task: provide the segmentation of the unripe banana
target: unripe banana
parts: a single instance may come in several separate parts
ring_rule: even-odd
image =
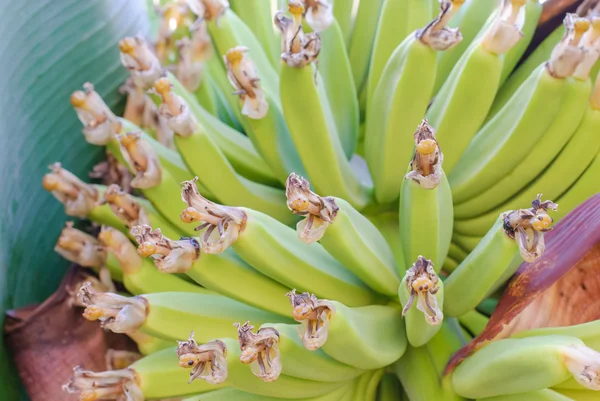
[[[524,393],[520,393],[504,395],[501,395],[493,397],[479,398],[475,401],[545,401],[577,401],[578,399],[571,398],[551,389],[543,389]],[[594,396],[597,397],[597,394]]]
[[[165,349],[173,347],[173,340],[166,340],[156,337],[154,337],[136,330],[129,332],[125,333],[129,338],[135,342],[141,354],[145,356],[152,354]]]
[[[392,373],[387,373],[383,375],[377,390],[377,401],[398,401],[402,399],[403,393],[402,385],[396,376]]]
[[[404,274],[408,267],[405,264],[400,232],[398,213],[385,212],[366,216],[377,229],[386,241],[394,256],[400,275]]]
[[[254,401],[280,401],[287,398],[273,397],[269,397],[239,390],[234,388],[226,388],[224,389],[220,389],[207,393],[183,399],[182,401]],[[295,399],[298,401],[343,401],[342,397],[352,389],[352,384],[349,384],[339,389],[334,390],[327,394],[320,396]]]
[[[580,204],[587,199],[600,191],[597,179],[600,173],[600,157],[597,155],[589,166],[581,175],[573,185],[569,188],[568,192],[564,193],[559,199],[561,203],[561,213],[557,214],[557,219],[561,219],[563,217],[569,212],[573,210]]]
[[[504,339],[491,342],[467,358],[452,372],[452,383],[456,393],[469,398],[482,398],[544,389],[558,384],[572,377],[583,386],[596,391],[600,390],[600,353],[585,346],[583,342],[575,337],[554,335],[517,339]]]
[[[600,352],[600,320],[596,320],[585,323],[574,325],[559,327],[549,327],[537,328],[519,332],[518,332],[510,336],[513,338],[524,338],[537,336],[554,335],[567,335],[576,337],[583,341],[585,345],[599,352]]]
[[[559,394],[564,398],[557,398],[556,401],[593,401],[597,400],[599,395],[597,391],[587,390],[581,390],[559,389],[552,389],[557,397]]]
[[[328,252],[365,283],[377,292],[387,295],[395,295],[400,282],[392,253],[384,238],[373,224],[344,200],[332,197],[321,197],[310,190],[310,185],[307,180],[292,173],[288,178],[286,185],[287,205],[294,214],[308,216],[297,224],[297,230],[300,240],[308,244],[318,241]]]
[[[451,242],[453,221],[452,195],[443,167],[444,156],[437,142],[433,128],[424,119],[414,134],[415,152],[407,173],[402,183],[399,210],[399,224],[405,262],[405,266],[410,266],[421,254],[432,261],[435,271],[439,273]]]

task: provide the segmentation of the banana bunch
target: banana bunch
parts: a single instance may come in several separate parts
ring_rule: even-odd
[[[92,230],[81,230],[68,222],[54,249],[65,258],[98,274],[79,285],[72,305],[105,330],[125,334],[138,344],[142,358],[115,364],[105,372],[92,372],[78,366],[63,389],[85,401],[112,399],[127,401],[174,398],[198,401],[295,399],[308,401],[581,400],[600,397],[600,330],[597,322],[561,329],[536,329],[486,344],[451,371],[446,368],[451,356],[485,329],[499,294],[523,262],[534,262],[546,252],[545,231],[600,188],[600,62],[600,0],[588,0],[523,61],[536,29],[542,6],[537,0],[170,0],[158,7],[160,23],[152,38],[128,37],[115,44],[130,76],[122,88],[128,99],[122,117],[110,110],[89,82],[70,99],[88,143],[104,147],[112,161],[101,184],[86,182],[55,162],[42,180],[43,187],[64,205],[66,215],[92,221]],[[129,186],[112,179],[127,171]]]

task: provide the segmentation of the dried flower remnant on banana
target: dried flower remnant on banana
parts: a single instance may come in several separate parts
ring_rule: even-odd
[[[200,85],[205,67],[205,63],[213,56],[213,49],[211,39],[205,22],[200,22],[192,33],[191,38],[184,37],[177,42],[179,57],[176,69],[176,76],[189,92],[195,92]]]
[[[103,185],[108,186],[115,184],[122,188],[123,192],[130,193],[132,190],[131,183],[133,176],[127,168],[127,167],[120,163],[112,153],[108,149],[106,152],[106,160],[94,165],[92,171],[87,175],[91,178],[100,180]]]
[[[503,54],[507,52],[511,49],[523,38],[523,34],[522,30],[525,22],[525,5],[528,0],[503,0],[499,13],[491,26],[483,35],[481,43],[482,47],[489,52],[496,54]]]
[[[548,209],[554,210],[558,210],[558,205],[549,200],[541,202],[541,193],[537,197],[532,203],[532,208],[526,209],[521,209],[505,214],[503,227],[506,234],[517,242],[522,258],[528,262],[533,262],[542,255],[545,249],[544,232],[551,230],[552,219],[548,213]]]
[[[189,7],[185,0],[177,0],[168,3],[161,7],[155,5],[155,10],[159,16],[159,24],[155,46],[156,54],[161,62],[167,62],[174,57],[173,52],[176,38],[185,32],[193,21],[193,16]]]
[[[172,130],[178,135],[185,137],[192,135],[197,128],[197,123],[191,113],[188,105],[185,100],[172,92],[172,83],[166,78],[161,78],[155,82],[152,92],[157,94],[162,98],[162,103],[159,107],[159,115],[165,119]]]
[[[73,222],[67,222],[60,235],[55,246],[54,250],[65,259],[84,267],[99,267],[104,266],[106,259],[106,251],[96,238],[73,227]]]
[[[70,216],[79,217],[86,217],[98,204],[99,194],[94,186],[84,182],[67,170],[62,167],[61,163],[57,162],[49,166],[51,173],[46,174],[43,179],[42,184],[44,189],[49,192],[60,202],[64,205],[65,213]]]
[[[432,49],[438,51],[449,49],[459,44],[462,40],[462,34],[458,28],[449,28],[447,24],[460,8],[465,0],[442,0],[440,3],[440,13],[437,18],[432,21],[425,27],[416,31],[416,37],[423,43],[427,45]]]
[[[249,322],[245,322],[242,326],[238,323],[234,324],[238,331],[238,339],[241,351],[240,362],[246,364],[250,364],[252,372],[264,382],[271,382],[276,380],[282,372],[282,364],[280,359],[279,342],[279,332],[273,328],[267,327],[260,328],[256,333],[251,332],[254,328]]]
[[[136,171],[136,175],[131,184],[134,188],[145,189],[154,187],[160,184],[162,179],[162,172],[158,156],[146,141],[142,140],[140,132],[129,132],[118,136],[122,153],[124,158],[131,168]]]
[[[135,247],[123,233],[109,226],[102,226],[100,233],[98,234],[98,238],[103,245],[111,252],[112,252],[120,264],[124,272],[130,274],[141,268],[143,262]]]
[[[253,119],[261,119],[267,114],[269,106],[260,86],[258,74],[254,64],[247,55],[249,48],[242,46],[238,46],[227,51],[226,55],[223,57],[229,81],[235,89],[234,95],[238,95],[243,104],[241,113]]]
[[[407,270],[406,277],[406,285],[410,294],[407,304],[403,308],[402,314],[404,317],[413,304],[416,296],[417,300],[417,309],[423,313],[428,324],[433,325],[438,325],[442,323],[443,319],[443,314],[437,302],[436,295],[439,290],[438,284],[439,279],[434,270],[432,262],[420,255],[412,267]]]
[[[142,225],[140,226],[135,226],[131,229],[131,233],[139,244],[137,250],[138,254],[144,257],[151,257],[157,269],[164,273],[183,273],[187,271],[191,268],[193,262],[200,257],[200,245],[196,239],[192,238],[185,238],[175,241],[164,236],[159,228],[153,230],[149,225]]]
[[[198,16],[198,20],[194,23],[191,29],[196,29],[196,27],[202,20],[212,21],[214,20],[218,22],[218,19],[225,14],[225,13],[229,8],[229,4],[227,0],[187,0],[187,4],[194,14]]]
[[[120,55],[121,63],[131,74],[132,79],[135,85],[143,89],[149,89],[155,81],[164,75],[164,71],[159,61],[146,42],[142,37],[126,37],[119,42]]]
[[[585,388],[596,391],[600,391],[600,352],[583,345],[573,345],[562,350],[562,354],[567,368],[571,373],[576,381]]]
[[[332,24],[334,19],[333,10],[333,5],[328,0],[301,0],[304,6],[305,11],[304,16],[308,25],[316,32],[321,32],[329,28]]]
[[[84,401],[107,400],[113,399],[123,401],[144,401],[144,396],[137,382],[136,373],[131,369],[113,370],[102,372],[95,372],[83,370],[79,365],[74,370],[73,376],[62,387],[64,391],[70,394],[79,394],[79,400]]]
[[[121,124],[118,119],[95,90],[93,84],[88,82],[83,85],[83,91],[79,90],[72,93],[70,99],[72,105],[80,121],[84,126],[83,131],[86,141],[92,144],[102,146],[108,144],[121,129]]]
[[[410,164],[411,171],[405,177],[405,179],[411,179],[418,183],[423,189],[433,189],[439,185],[443,174],[442,169],[443,155],[436,140],[434,131],[425,118],[419,126],[414,134],[415,146],[415,151],[414,156]]]
[[[143,357],[141,354],[137,352],[128,351],[112,349],[108,349],[105,356],[106,364],[108,370],[119,370],[128,368],[132,364]]]
[[[129,228],[138,225],[150,224],[150,220],[145,210],[132,195],[124,191],[117,184],[113,184],[108,186],[104,194],[102,202],[108,204],[113,213]]]
[[[282,60],[292,67],[301,68],[306,66],[315,61],[319,54],[321,49],[321,40],[319,36],[316,32],[305,34],[302,29],[302,17],[305,9],[302,3],[296,0],[290,0],[288,4],[288,9],[293,18],[289,19],[281,10],[275,15],[274,20],[275,25],[282,33]]]
[[[115,286],[110,277],[110,273],[106,267],[102,267],[98,274],[99,278],[87,274],[80,282],[76,283],[73,288],[67,288],[67,292],[69,295],[69,306],[73,308],[76,307],[86,307],[81,301],[79,297],[79,292],[81,288],[85,283],[89,282],[92,289],[96,292],[116,292]]]
[[[99,320],[101,323],[101,327],[112,331],[116,333],[125,333],[139,328],[145,322],[147,311],[147,302],[144,298],[139,296],[133,297],[126,297],[113,293],[98,293],[93,290],[90,283],[85,283],[81,288],[79,292],[79,297],[81,302],[86,308],[83,313],[84,318],[91,321]]]
[[[325,233],[329,225],[333,223],[339,209],[333,197],[322,197],[310,190],[310,183],[305,179],[292,172],[286,181],[286,188],[287,206],[294,214],[306,216],[306,218],[297,223],[296,229],[299,237],[303,242],[308,243],[319,241]]]
[[[180,366],[184,368],[191,368],[189,383],[197,379],[204,380],[209,383],[214,384],[219,384],[224,382],[227,378],[228,372],[226,361],[226,346],[221,340],[214,340],[199,346],[194,339],[194,332],[192,331],[187,341],[178,342],[178,346],[176,351]]]
[[[202,247],[203,251],[210,254],[221,253],[236,241],[241,230],[247,218],[246,213],[240,208],[219,205],[204,198],[199,192],[195,184],[197,177],[192,180],[184,182],[182,188],[182,200],[189,206],[181,213],[181,220],[185,223],[201,222],[200,226],[194,229],[198,231],[207,229],[201,237]]]
[[[550,75],[556,78],[564,78],[572,75],[576,71],[577,67],[584,58],[585,54],[585,50],[580,43],[585,33],[590,27],[590,21],[584,18],[580,18],[575,14],[567,14],[564,20],[565,33],[562,39],[554,48],[546,65],[546,69]]]
[[[592,17],[590,20],[590,27],[583,36],[580,42],[580,46],[584,48],[585,52],[583,59],[577,66],[575,72],[573,73],[573,77],[581,80],[585,80],[589,78],[591,70],[600,57],[600,17]]]
[[[319,349],[328,339],[330,320],[335,316],[335,307],[333,303],[327,300],[323,300],[317,299],[315,295],[312,295],[307,292],[298,295],[295,289],[286,294],[289,298],[293,307],[292,316],[295,321],[302,323],[298,328],[298,333],[305,347],[309,350],[313,351]]]

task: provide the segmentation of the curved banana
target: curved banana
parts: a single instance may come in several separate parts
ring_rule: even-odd
[[[215,291],[228,297],[264,310],[276,313],[282,316],[289,316],[289,304],[284,296],[289,289],[252,268],[231,250],[227,250],[220,254],[211,254],[203,252],[197,239],[193,238],[183,238],[179,240],[173,240],[164,235],[160,229],[152,230],[151,226],[141,225],[133,228],[132,233],[139,245],[138,253],[152,258],[157,269],[163,273],[184,273],[207,289]]]
[[[402,314],[406,321],[405,324],[408,342],[415,347],[420,347],[427,343],[439,332],[444,316],[442,311],[444,303],[444,296],[443,283],[438,277],[433,269],[433,263],[420,255],[417,260],[407,272],[400,285],[398,292],[399,299],[403,307]],[[415,297],[417,297],[417,306],[413,307]]]
[[[523,400],[532,401],[577,401],[578,399],[571,398],[551,389],[543,389],[524,393],[520,393],[504,395],[501,395],[493,397],[479,398],[475,401],[525,401]],[[593,396],[597,397],[597,393]]]
[[[472,310],[460,316],[458,316],[458,320],[462,326],[468,330],[472,335],[477,336],[484,330],[488,323],[489,318],[476,310]]]
[[[464,251],[462,248],[455,244],[451,242],[450,247],[449,245],[448,256],[450,257],[455,261],[460,263],[463,260],[468,256],[468,252]]]
[[[136,330],[125,333],[129,338],[135,342],[141,354],[145,356],[152,354],[165,349],[173,347],[173,340],[166,340],[148,335]]]
[[[491,342],[464,360],[452,373],[452,384],[457,393],[468,398],[481,398],[539,390],[554,386],[572,377],[583,386],[596,391],[600,390],[600,353],[585,346],[581,340],[570,336],[549,335],[520,339],[503,339]]]
[[[321,300],[308,293],[297,294],[294,289],[288,295],[293,306],[292,314],[295,320],[302,324],[298,327],[298,332],[306,348],[310,350],[322,349],[326,354],[343,363],[361,369],[376,369],[389,365],[398,359],[404,352],[406,348],[406,340],[400,307],[396,304],[378,305],[350,308],[345,305],[335,301]]]
[[[415,153],[401,187],[399,210],[399,224],[404,257],[406,266],[411,265],[421,254],[432,261],[436,273],[440,272],[451,242],[453,225],[453,216],[452,197],[450,187],[443,169],[444,155],[439,146],[433,129],[426,120],[422,121],[414,135]]]
[[[384,369],[380,369],[376,370],[371,370],[366,373],[356,381],[356,387],[355,385],[352,401],[361,401],[365,400],[372,401],[376,401],[378,385],[384,373]]]
[[[594,401],[598,399],[598,392],[591,390],[581,390],[559,389],[553,389],[555,395],[558,397],[559,393],[562,398],[556,398],[557,401]]]
[[[567,92],[569,80],[565,78],[573,74],[577,66],[583,58],[584,52],[578,45],[581,38],[590,25],[589,21],[580,19],[576,20],[569,14],[565,20],[568,33],[547,63],[539,67],[528,79],[521,88],[492,119],[487,122],[469,144],[460,160],[449,174],[449,178],[454,202],[461,203],[489,188],[498,180],[518,165],[521,160],[529,153],[553,122],[560,109],[561,102]]]
[[[366,284],[374,290],[380,293],[391,296],[396,294],[400,281],[392,252],[385,240],[374,225],[348,203],[341,199],[332,197],[321,197],[310,190],[310,185],[307,180],[292,173],[289,177],[286,184],[287,205],[295,215],[308,216],[297,224],[297,230],[300,240],[308,244],[318,241],[329,253]]]
[[[280,401],[287,398],[274,397],[270,397],[247,392],[233,388],[223,388],[208,393],[186,398],[180,401],[250,401]],[[350,390],[351,386],[350,384],[339,389],[334,390],[324,395],[320,396],[295,399],[298,401],[341,401],[343,396]]]
[[[433,101],[426,114],[430,124],[437,130],[437,137],[445,156],[445,171],[452,177],[455,167],[485,119],[498,89],[503,66],[503,55],[516,45],[522,37],[521,29],[524,22],[524,0],[503,1],[502,9],[497,11],[490,23],[483,27],[484,31],[473,42],[460,58]],[[468,104],[468,118],[465,118],[465,108]],[[485,73],[485,81],[479,78]],[[477,98],[477,103],[471,100]]]
[[[401,400],[403,393],[402,385],[397,377],[392,373],[385,373],[381,379],[379,386],[377,390],[377,401],[397,401]]]
[[[476,235],[472,236],[468,235],[460,235],[459,229],[455,229],[455,231],[453,234],[452,241],[456,243],[464,252],[470,253],[479,243],[487,232],[487,231],[480,235]],[[486,225],[486,230],[489,230],[493,226],[494,222],[493,220],[491,223]],[[460,221],[455,220],[455,228],[457,222],[460,223]],[[494,215],[497,219],[498,214]]]
[[[365,154],[374,183],[376,197],[379,203],[392,203],[398,198],[404,170],[414,150],[413,132],[423,117],[429,104],[435,76],[437,52],[450,48],[460,42],[462,37],[458,29],[450,29],[446,27],[447,22],[460,7],[464,0],[444,0],[441,4],[440,15],[424,27],[411,33],[394,51],[382,72],[377,87],[373,92],[372,101],[368,103],[365,138]]]
[[[500,215],[493,226],[467,257],[444,282],[444,313],[454,317],[461,316],[473,309],[488,295],[500,287],[516,270],[524,260],[530,262],[534,261],[542,255],[545,249],[544,237],[543,233],[549,229],[552,219],[547,213],[548,209],[556,209],[557,205],[550,201],[541,202],[539,195],[532,203],[532,208],[505,212]]]
[[[458,262],[449,255],[449,256],[446,257],[442,266],[442,271],[448,274],[452,273],[458,266],[460,262]]]
[[[515,333],[510,336],[513,338],[523,338],[550,335],[567,335],[576,337],[582,340],[585,344],[587,346],[599,352],[600,352],[600,320],[596,320],[585,323],[574,325],[558,327],[548,327],[532,329]]]
[[[598,154],[586,170],[569,189],[568,192],[564,193],[559,199],[561,203],[561,213],[558,213],[556,217],[558,221],[575,208],[580,204],[587,199],[600,191],[597,179],[600,173],[600,158]]]
[[[202,248],[205,253],[221,253],[231,245],[238,255],[258,271],[291,288],[313,291],[320,296],[338,300],[352,306],[370,305],[375,296],[359,279],[336,260],[319,244],[307,244],[299,241],[295,230],[260,212],[247,208],[222,206],[209,201],[202,197],[192,181],[184,182],[182,197],[189,206],[181,215],[182,220],[189,223],[202,222],[198,229],[206,229],[201,238]]]
[[[399,275],[403,275],[409,267],[405,265],[405,261],[402,246],[399,224],[398,213],[382,212],[384,213],[378,213],[374,215],[368,215],[366,216],[384,238],[392,252],[398,269]]]
[[[282,57],[285,62],[282,67],[280,75],[280,94],[284,115],[289,127],[291,135],[310,180],[318,192],[326,193],[343,198],[359,210],[365,207],[370,201],[372,190],[370,183],[362,182],[345,155],[338,131],[327,100],[324,85],[319,82],[315,83],[314,71],[312,63],[319,53],[321,45],[320,37],[315,33],[305,34],[301,31],[303,7],[292,0],[289,10],[293,13],[293,20],[280,13],[276,15],[276,23],[284,35],[285,50]],[[320,167],[328,165],[328,170],[325,175]]]

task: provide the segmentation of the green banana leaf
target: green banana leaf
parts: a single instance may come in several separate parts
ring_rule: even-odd
[[[117,90],[127,76],[120,64],[117,43],[125,35],[148,34],[148,0],[0,0],[0,190],[0,328],[6,310],[41,302],[55,290],[67,266],[53,251],[53,246],[66,219],[60,204],[41,188],[41,180],[49,164],[58,161],[82,178],[102,156],[102,149],[87,144],[81,132],[81,126],[69,103],[69,95],[87,81],[94,83],[98,91],[112,108],[123,107]],[[7,401],[26,399],[4,344],[0,341],[0,399]]]

